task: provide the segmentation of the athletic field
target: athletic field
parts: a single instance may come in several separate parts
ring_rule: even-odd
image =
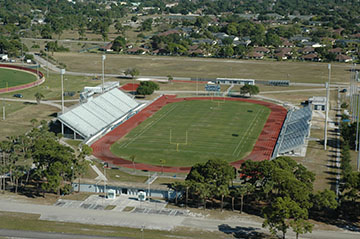
[[[237,101],[216,101],[204,100],[198,101],[184,101],[165,105],[162,109],[146,120],[134,129],[127,135],[111,146],[111,151],[116,155],[122,158],[130,160],[132,156],[135,156],[135,162],[156,165],[177,166],[191,166],[199,162],[205,162],[211,158],[220,158],[230,162],[238,160],[250,153],[265,123],[270,111],[267,107],[256,104]]]
[[[0,68],[0,89],[3,88],[16,86],[25,84],[33,82],[37,80],[35,75],[22,71],[10,69]]]

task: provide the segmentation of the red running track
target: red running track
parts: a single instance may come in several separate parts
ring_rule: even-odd
[[[45,80],[44,76],[43,78],[43,73],[34,69],[32,69],[20,66],[4,64],[0,64],[0,67],[4,68],[8,68],[21,70],[30,72],[35,74],[39,73],[38,74],[39,79],[33,82],[27,84],[21,85],[5,88],[0,89],[0,93],[4,93],[11,92],[28,88],[42,84]]]
[[[140,85],[140,84],[133,83],[130,83],[126,84],[119,88],[125,91],[136,91],[137,89]]]
[[[115,156],[110,150],[111,145],[128,133],[142,122],[151,116],[165,105],[171,103],[187,100],[211,100],[211,97],[200,97],[178,98],[174,95],[164,95],[145,108],[140,112],[101,138],[92,145],[93,151],[93,155],[102,160],[112,164],[128,168],[132,168],[134,167],[139,170],[144,170],[161,172],[180,173],[188,173],[192,167],[176,167],[164,166],[164,167],[140,163],[136,163],[133,165],[131,161]],[[240,98],[225,98],[227,100],[232,101],[240,101],[258,104],[268,107],[271,111],[271,112],[259,137],[251,153],[243,159],[238,161],[232,162],[231,165],[237,168],[246,160],[252,160],[256,161],[269,160],[273,151],[283,123],[287,114],[287,110],[281,106],[271,103],[257,100]],[[220,97],[217,99],[225,99]]]

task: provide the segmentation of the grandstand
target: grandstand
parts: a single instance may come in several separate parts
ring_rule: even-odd
[[[63,125],[67,127],[67,132],[72,131],[74,139],[78,138],[85,139],[85,143],[91,144],[92,141],[103,134],[111,130],[135,114],[142,108],[144,104],[139,104],[125,93],[118,89],[115,88],[103,94],[102,94],[95,98],[89,98],[87,102],[76,106],[58,117],[58,119]]]
[[[271,158],[275,158],[280,155],[290,155],[299,154],[299,153],[305,144],[305,139],[309,136],[310,132],[310,122],[312,115],[311,108],[308,106],[298,110],[290,110],[288,113],[279,136],[274,150]]]

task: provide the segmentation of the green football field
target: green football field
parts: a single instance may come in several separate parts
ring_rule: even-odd
[[[162,109],[146,120],[134,129],[127,135],[111,146],[111,150],[114,154],[129,160],[131,156],[135,156],[135,162],[155,165],[180,166],[191,166],[199,162],[205,162],[212,158],[220,158],[230,162],[238,160],[247,155],[252,149],[263,127],[270,112],[268,108],[260,105],[247,103],[238,101],[214,101],[197,100],[193,101],[185,101],[166,105]]]
[[[36,81],[36,76],[22,71],[9,69],[1,68],[0,69],[0,88],[12,87],[14,86],[21,85],[29,83]]]

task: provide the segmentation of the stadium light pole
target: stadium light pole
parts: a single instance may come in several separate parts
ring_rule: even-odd
[[[359,94],[354,95],[356,96],[356,109],[355,107],[356,120],[357,124],[356,125],[356,133],[355,148],[355,152],[359,151],[358,150],[358,146],[359,132]]]
[[[64,88],[63,77],[65,73],[65,69],[60,69],[61,79],[61,106],[62,114],[64,114]],[[63,136],[64,134],[64,126],[62,122],[61,124],[61,130]]]
[[[106,57],[106,55],[102,55],[102,93],[104,93],[104,64]]]
[[[107,194],[106,185],[107,187],[106,182],[107,181],[106,174],[106,168],[108,167],[108,163],[106,161],[104,164],[104,178],[105,176],[104,181],[104,187],[105,199],[107,198]]]
[[[324,150],[327,150],[327,132],[328,120],[329,104],[330,90],[331,72],[331,64],[328,64],[328,81],[329,82],[325,83],[326,87],[326,103],[325,108],[326,112],[325,119],[324,139]]]
[[[5,101],[3,101],[3,119],[5,122],[6,118],[5,105]]]

